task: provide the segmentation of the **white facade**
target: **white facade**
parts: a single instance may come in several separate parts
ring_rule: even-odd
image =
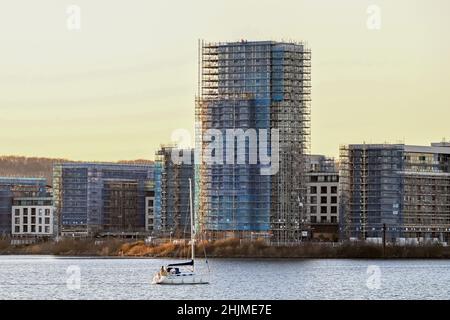
[[[338,191],[339,181],[339,177],[338,173],[328,172],[316,172],[308,174],[307,192],[306,213],[308,222],[313,224],[318,223],[338,223],[339,219],[338,210],[339,212],[339,196]]]
[[[52,236],[54,232],[54,209],[51,198],[20,198],[14,200],[12,208],[12,236]]]

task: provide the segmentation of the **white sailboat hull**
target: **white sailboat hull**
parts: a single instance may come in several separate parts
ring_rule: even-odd
[[[165,267],[167,268],[161,267],[160,271],[155,274],[152,281],[152,284],[160,284],[179,285],[190,284],[188,285],[197,284],[209,284],[209,274],[201,274],[203,273],[196,274],[194,271],[195,249],[195,231],[193,210],[192,195],[192,182],[189,177],[189,191],[191,227],[191,261],[186,263],[180,263],[170,264]],[[183,267],[190,266],[186,271],[180,272],[179,267]],[[206,259],[206,253],[205,256]]]
[[[209,276],[205,274],[198,274],[190,273],[191,274],[183,273],[180,274],[173,275],[169,275],[163,276],[165,275],[156,274],[153,279],[152,284],[166,284],[173,285],[194,284],[209,284]]]

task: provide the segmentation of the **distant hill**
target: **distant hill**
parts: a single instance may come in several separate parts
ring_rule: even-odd
[[[142,159],[138,159],[136,160],[123,160],[117,161],[117,163],[124,164],[153,164],[153,161],[151,160]]]
[[[47,184],[52,185],[52,168],[54,163],[69,162],[73,163],[80,162],[66,159],[54,158],[25,157],[22,156],[0,156],[0,176],[7,177],[42,177],[47,179]],[[116,163],[131,164],[152,164],[153,161],[142,159],[136,160],[127,160],[119,161]]]

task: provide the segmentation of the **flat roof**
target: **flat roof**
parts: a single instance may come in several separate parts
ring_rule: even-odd
[[[434,144],[431,146],[406,145],[406,144],[350,144],[346,146],[343,146],[352,149],[366,148],[369,149],[377,149],[390,148],[388,149],[398,148],[404,150],[405,152],[418,153],[444,154],[450,154],[450,146],[438,146]]]
[[[82,162],[78,163],[57,163],[53,165],[56,166],[71,167],[75,168],[92,167],[103,167],[105,168],[110,167],[131,168],[152,168],[154,167],[154,163],[146,164],[136,164],[118,163],[98,162]]]
[[[46,181],[46,178],[38,177],[0,177],[0,180],[3,181]]]
[[[438,153],[443,154],[450,154],[450,147],[438,146],[421,146],[409,145],[405,145],[403,149],[407,152],[418,153],[432,153],[434,154]]]
[[[53,197],[16,197],[12,199],[17,200],[26,201],[33,200],[53,200]]]
[[[204,47],[208,47],[229,46],[254,45],[293,45],[301,47],[303,47],[307,46],[307,42],[305,41],[296,41],[292,40],[286,41],[264,40],[250,40],[240,39],[242,40],[234,41],[226,41],[214,42],[204,41],[203,44]]]

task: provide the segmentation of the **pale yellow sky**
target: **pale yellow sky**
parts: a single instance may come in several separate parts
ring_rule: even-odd
[[[346,143],[403,141],[410,144],[427,144],[450,137],[450,41],[448,35],[450,31],[450,2],[446,0],[342,0],[243,1],[239,0],[162,1],[50,0],[4,0],[0,12],[0,154],[59,157],[81,160],[109,161],[122,159],[151,158],[159,144],[169,142],[173,130],[183,127],[193,132],[194,103],[197,81],[197,38],[213,41],[252,40],[307,40],[312,51],[312,152],[337,156],[339,145]],[[66,7],[76,3],[81,9],[81,31],[69,31],[66,26]],[[369,30],[366,25],[368,6],[373,4],[381,8],[381,30]]]

